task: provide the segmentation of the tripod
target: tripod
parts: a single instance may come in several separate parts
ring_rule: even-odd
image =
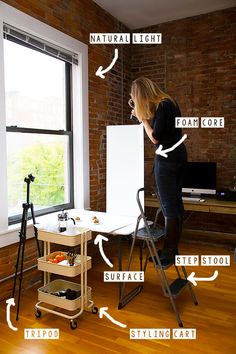
[[[21,228],[19,234],[20,239],[19,242],[18,249],[17,260],[15,268],[16,268],[15,272],[13,289],[12,296],[14,298],[16,287],[16,280],[17,282],[19,263],[20,263],[19,285],[18,292],[17,311],[16,320],[18,320],[19,316],[20,299],[23,276],[23,270],[24,256],[26,237],[27,228],[28,214],[29,209],[30,209],[33,222],[33,226],[36,223],[34,213],[33,203],[30,203],[30,183],[34,181],[35,177],[30,174],[23,181],[27,183],[27,202],[22,204],[23,210],[22,218],[21,223]],[[34,229],[34,234],[37,246],[39,258],[41,255],[38,239],[37,236],[37,230],[35,226]]]

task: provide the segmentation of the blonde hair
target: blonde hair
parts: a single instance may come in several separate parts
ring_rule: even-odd
[[[175,102],[170,96],[162,91],[158,86],[158,85],[151,80],[145,77],[140,77],[132,82],[131,87],[131,97],[134,102],[135,106],[135,113],[138,119],[141,121],[152,118],[153,117],[158,106],[160,102],[166,98],[170,99],[175,105]]]

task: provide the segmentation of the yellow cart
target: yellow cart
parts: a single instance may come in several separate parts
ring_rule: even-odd
[[[77,329],[77,322],[75,319],[83,313],[83,311],[88,311],[95,314],[98,313],[98,309],[92,300],[92,288],[87,286],[87,272],[92,266],[91,257],[87,256],[87,242],[92,238],[90,229],[74,226],[69,228],[64,232],[60,232],[54,227],[38,228],[38,239],[44,242],[44,256],[39,258],[38,259],[38,269],[44,272],[44,285],[38,289],[38,301],[35,306],[35,316],[40,319],[41,315],[41,310],[63,317],[70,320],[71,329]],[[72,267],[64,263],[58,264],[48,262],[49,259],[54,257],[57,252],[50,253],[50,243],[73,247],[80,246],[80,255],[75,259],[75,263]],[[60,291],[65,291],[68,289],[75,291],[80,295],[73,300],[57,296],[55,294]],[[73,277],[80,276],[80,283],[73,282],[62,279],[57,279],[50,282],[50,275],[51,273],[69,277]],[[74,315],[68,315],[64,310],[76,312]],[[51,307],[59,307],[60,311]]]

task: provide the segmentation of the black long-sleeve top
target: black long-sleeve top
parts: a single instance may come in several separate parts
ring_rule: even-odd
[[[175,103],[169,99],[165,99],[160,102],[153,118],[151,122],[151,126],[153,130],[152,136],[159,142],[156,146],[163,145],[163,150],[171,147],[175,144],[181,139],[182,135],[182,128],[175,128],[175,117],[181,117],[181,113],[178,105],[175,101]],[[157,159],[164,159],[169,162],[174,161],[183,161],[187,159],[187,152],[184,143],[182,143],[172,151],[168,152],[168,156],[167,158],[157,155]]]

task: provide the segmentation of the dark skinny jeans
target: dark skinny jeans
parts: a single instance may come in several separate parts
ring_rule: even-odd
[[[185,160],[181,162],[170,161],[162,159],[156,158],[154,166],[155,178],[158,192],[163,213],[165,217],[178,217],[182,225],[184,213],[184,208],[182,198],[182,186],[184,170],[186,164]]]

